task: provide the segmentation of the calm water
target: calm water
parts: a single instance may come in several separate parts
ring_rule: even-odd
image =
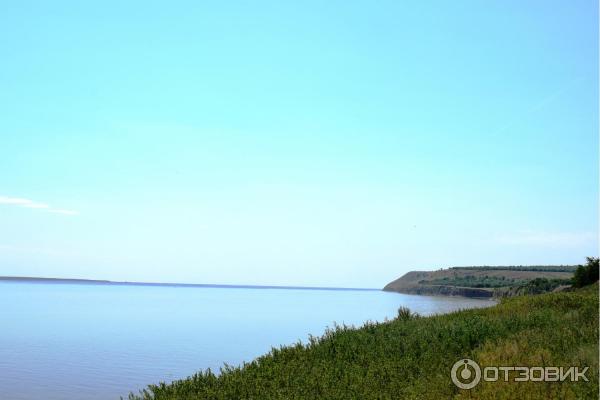
[[[21,283],[2,282],[0,288],[0,398],[8,400],[61,400],[116,399],[149,384],[185,377],[200,369],[217,368],[225,363],[235,364],[252,359],[268,351],[271,347],[307,339],[309,334],[319,335],[334,323],[360,325],[368,320],[379,321],[393,317],[400,305],[422,314],[442,313],[462,308],[488,306],[490,301],[482,300],[404,295],[377,291],[347,291],[162,287]]]

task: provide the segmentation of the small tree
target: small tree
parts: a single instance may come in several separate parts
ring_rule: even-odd
[[[593,283],[599,280],[599,258],[591,257],[586,257],[587,261],[586,265],[580,265],[576,270],[573,277],[573,287],[582,287]]]
[[[398,313],[397,318],[402,321],[406,321],[411,319],[418,318],[420,314],[411,312],[409,308],[402,306],[398,309]]]
[[[597,282],[599,279],[599,258],[589,257],[587,257],[587,266],[588,280],[589,284]]]

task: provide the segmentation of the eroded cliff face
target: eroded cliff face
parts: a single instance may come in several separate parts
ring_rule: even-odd
[[[411,271],[404,275],[400,278],[386,285],[382,290],[408,294],[431,295],[458,296],[480,298],[489,298],[493,297],[493,291],[488,289],[461,287],[446,285],[429,285],[421,283],[430,279],[439,271],[430,272],[426,271]]]

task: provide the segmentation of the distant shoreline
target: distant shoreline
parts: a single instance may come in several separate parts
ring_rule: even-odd
[[[297,290],[315,290],[338,291],[381,291],[381,289],[371,288],[356,288],[334,287],[291,286],[263,285],[244,285],[222,284],[203,284],[181,283],[136,282],[103,280],[68,278],[27,277],[11,276],[0,276],[0,282],[12,282],[58,284],[93,285],[130,286],[148,286],[171,287],[208,288],[252,289],[274,289]]]

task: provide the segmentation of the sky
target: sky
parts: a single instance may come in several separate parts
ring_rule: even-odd
[[[598,253],[598,2],[589,0],[537,1],[267,1],[101,1],[5,1],[0,18],[0,275],[201,283],[381,287],[408,271],[467,265],[579,264]]]

